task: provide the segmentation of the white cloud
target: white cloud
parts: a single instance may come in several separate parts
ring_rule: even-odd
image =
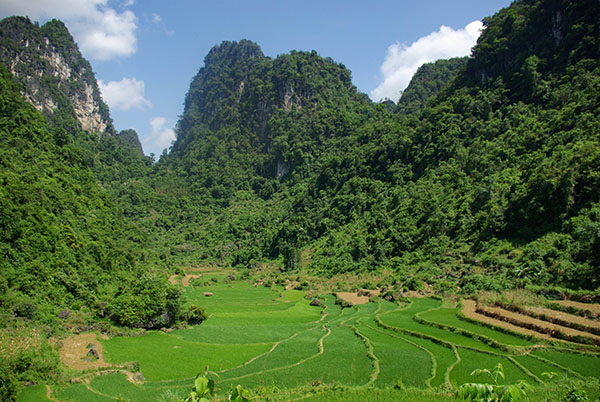
[[[136,32],[137,28],[135,15],[131,10],[126,10],[120,13],[107,5],[107,0],[1,0],[0,5],[0,16],[21,15],[28,16],[34,20],[43,22],[52,18],[61,19],[67,26],[73,35],[83,54],[87,57],[98,60],[107,60],[117,57],[127,56],[135,53],[137,46]],[[133,0],[129,0],[124,3],[126,7],[133,4]]]
[[[98,82],[102,96],[111,109],[119,109],[125,111],[135,108],[141,110],[152,105],[150,101],[146,99],[144,95],[145,89],[144,81],[138,80],[134,78],[124,78],[120,81],[111,81],[105,84],[101,79]]]
[[[168,148],[175,139],[175,133],[173,128],[165,127],[166,121],[165,117],[156,117],[151,120],[150,124],[151,130],[150,135],[143,140],[144,144],[148,145],[148,149],[156,154],[160,154],[164,148]]]
[[[415,72],[422,64],[436,60],[469,55],[481,32],[483,25],[481,21],[472,21],[463,29],[455,30],[446,26],[441,26],[439,30],[417,40],[409,46],[399,43],[393,44],[388,47],[386,58],[381,67],[381,71],[383,79],[379,86],[370,93],[371,98],[378,101],[384,98],[388,98],[396,101],[400,98],[401,92],[406,88]]]
[[[168,29],[166,25],[163,20],[162,16],[156,13],[152,13],[151,16],[151,21],[159,31],[162,31],[169,36],[174,34],[175,31],[173,30]]]
[[[134,5],[135,1],[136,0],[126,0],[124,4],[124,7],[130,7]]]

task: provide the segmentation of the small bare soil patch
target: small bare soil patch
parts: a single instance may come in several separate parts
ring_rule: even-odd
[[[423,292],[411,290],[404,292],[402,295],[409,298],[423,298],[426,296]]]
[[[358,293],[359,296],[376,297],[380,296],[381,292],[381,290],[379,289],[372,290],[368,289],[360,289]]]
[[[552,339],[549,335],[541,333],[509,323],[508,322],[493,318],[477,312],[477,305],[476,301],[472,300],[462,300],[463,307],[462,312],[466,317],[499,327],[508,329],[514,332],[546,339]]]
[[[566,307],[573,307],[582,310],[586,310],[591,311],[597,314],[598,315],[600,315],[600,304],[584,303],[568,300],[561,300],[552,302]]]
[[[369,302],[369,296],[360,296],[359,297],[358,292],[338,292],[337,295],[339,298],[350,303],[354,305],[365,304]]]
[[[168,280],[172,285],[176,285],[180,283],[179,280],[179,275],[175,274],[172,274],[168,279]]]
[[[199,278],[203,275],[197,274],[187,274],[183,277],[182,282],[182,286],[187,287],[191,286],[190,285],[190,280],[193,279]]]
[[[102,344],[98,340],[95,333],[87,333],[85,334],[73,335],[61,340],[62,346],[59,350],[59,355],[62,362],[69,368],[77,370],[96,369],[111,366],[103,360],[103,349]],[[98,355],[99,359],[94,359],[87,356],[92,346],[93,345]]]
[[[180,275],[174,274],[169,277],[169,282],[174,285],[180,284],[185,287],[189,287],[190,285],[190,280],[192,279],[199,278],[203,275],[197,274],[187,274],[182,277]]]

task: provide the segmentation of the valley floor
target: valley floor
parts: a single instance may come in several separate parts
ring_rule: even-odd
[[[20,394],[19,401],[168,401],[184,397],[191,389],[195,376],[208,368],[218,374],[219,395],[224,395],[233,386],[240,384],[251,392],[254,400],[358,401],[363,400],[450,400],[456,388],[465,382],[486,382],[486,378],[470,375],[477,368],[491,369],[499,363],[503,365],[506,385],[524,380],[538,388],[531,395],[533,400],[548,393],[554,383],[587,384],[593,388],[600,377],[600,356],[593,346],[580,346],[512,333],[465,319],[458,304],[434,298],[411,298],[407,303],[394,303],[382,300],[342,309],[331,294],[320,298],[322,306],[311,306],[302,291],[277,287],[254,286],[242,281],[228,281],[224,275],[207,287],[185,287],[189,301],[205,307],[209,317],[203,324],[173,331],[149,331],[147,335],[94,340],[101,346],[105,365],[77,373],[69,386],[48,388],[44,384],[28,388]],[[555,373],[550,381],[547,373]]]

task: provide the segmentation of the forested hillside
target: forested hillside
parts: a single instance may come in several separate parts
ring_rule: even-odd
[[[521,1],[485,20],[486,27],[470,59],[455,81],[421,112],[392,114],[386,106],[372,103],[352,86],[348,69],[314,53],[296,52],[269,60],[252,42],[225,43],[212,49],[191,85],[173,151],[158,164],[158,170],[188,184],[178,214],[193,210],[174,231],[181,237],[172,254],[242,266],[280,257],[284,269],[304,268],[327,275],[390,269],[415,286],[425,281],[444,289],[501,288],[531,284],[593,289],[598,286],[598,73],[598,38],[597,3],[593,1]]]
[[[146,277],[164,302],[179,297],[166,284],[167,275],[181,265],[213,264],[253,269],[264,264],[330,276],[346,272],[364,273],[388,270],[398,282],[415,289],[427,283],[442,291],[469,291],[533,285],[596,289],[599,281],[599,94],[598,5],[596,1],[526,1],[520,1],[486,19],[484,31],[470,59],[445,61],[422,67],[396,108],[374,103],[357,91],[345,66],[312,52],[293,51],[273,59],[265,56],[258,45],[246,40],[215,45],[191,83],[173,147],[154,165],[140,153],[140,143],[134,131],[117,134],[109,127],[102,133],[84,130],[76,115],[44,111],[47,122],[18,93],[29,93],[3,72],[3,210],[3,311],[48,321],[62,308],[88,306],[91,319],[133,326],[158,326],[172,318],[157,319],[169,308],[140,301],[141,291],[132,284],[137,277]],[[36,59],[17,37],[28,31],[38,44],[59,37],[58,45],[43,45],[45,51],[76,52],[75,65],[91,74],[61,22],[53,21],[42,27],[20,18],[2,21],[13,41],[3,54],[26,54],[48,68],[44,58]],[[76,89],[79,75],[57,83],[49,79],[45,91],[63,88],[68,81]],[[12,67],[17,79],[27,70]]]
[[[426,106],[426,102],[436,95],[450,83],[467,63],[468,57],[447,59],[429,63],[425,63],[417,70],[398,102],[397,109],[399,113],[410,114],[418,114]]]
[[[114,133],[106,105],[102,101],[89,63],[82,58],[72,38],[62,23],[53,20],[40,28],[24,18],[9,18],[1,22],[3,59],[13,70],[13,75],[1,65],[0,145],[1,235],[0,318],[4,325],[11,325],[14,318],[44,323],[52,328],[60,327],[59,311],[64,319],[78,309],[77,327],[84,328],[92,326],[108,328],[112,323],[138,327],[158,327],[172,324],[179,315],[181,293],[167,284],[163,264],[149,252],[149,235],[124,214],[118,191],[123,183],[149,174],[152,162],[141,154],[136,132]],[[74,113],[78,101],[99,107],[88,114]],[[69,73],[56,74],[57,66]],[[63,60],[62,68],[51,61]]]

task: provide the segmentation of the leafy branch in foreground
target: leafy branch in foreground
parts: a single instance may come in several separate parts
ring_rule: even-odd
[[[205,370],[204,374],[198,374],[194,382],[194,386],[191,392],[180,402],[210,402],[209,397],[214,396],[216,385],[216,378],[219,378],[218,374],[208,370],[208,366]],[[237,385],[230,390],[227,400],[233,402],[250,402],[248,395],[248,391],[244,389],[241,385]]]
[[[503,402],[520,401],[532,387],[526,382],[522,380],[514,384],[500,385],[497,379],[505,380],[504,370],[502,364],[498,363],[491,371],[487,369],[476,369],[470,375],[478,376],[486,374],[492,379],[493,384],[485,383],[465,383],[458,388],[456,395],[459,399],[469,401]]]
[[[235,402],[250,402],[250,400],[247,395],[248,393],[242,386],[238,384],[237,386],[233,387],[230,391],[228,398],[228,401]]]
[[[188,396],[184,398],[182,402],[209,402],[208,396],[214,395],[216,384],[214,377],[219,377],[215,372],[209,371],[207,366],[203,375],[198,374],[195,380],[193,389]]]

